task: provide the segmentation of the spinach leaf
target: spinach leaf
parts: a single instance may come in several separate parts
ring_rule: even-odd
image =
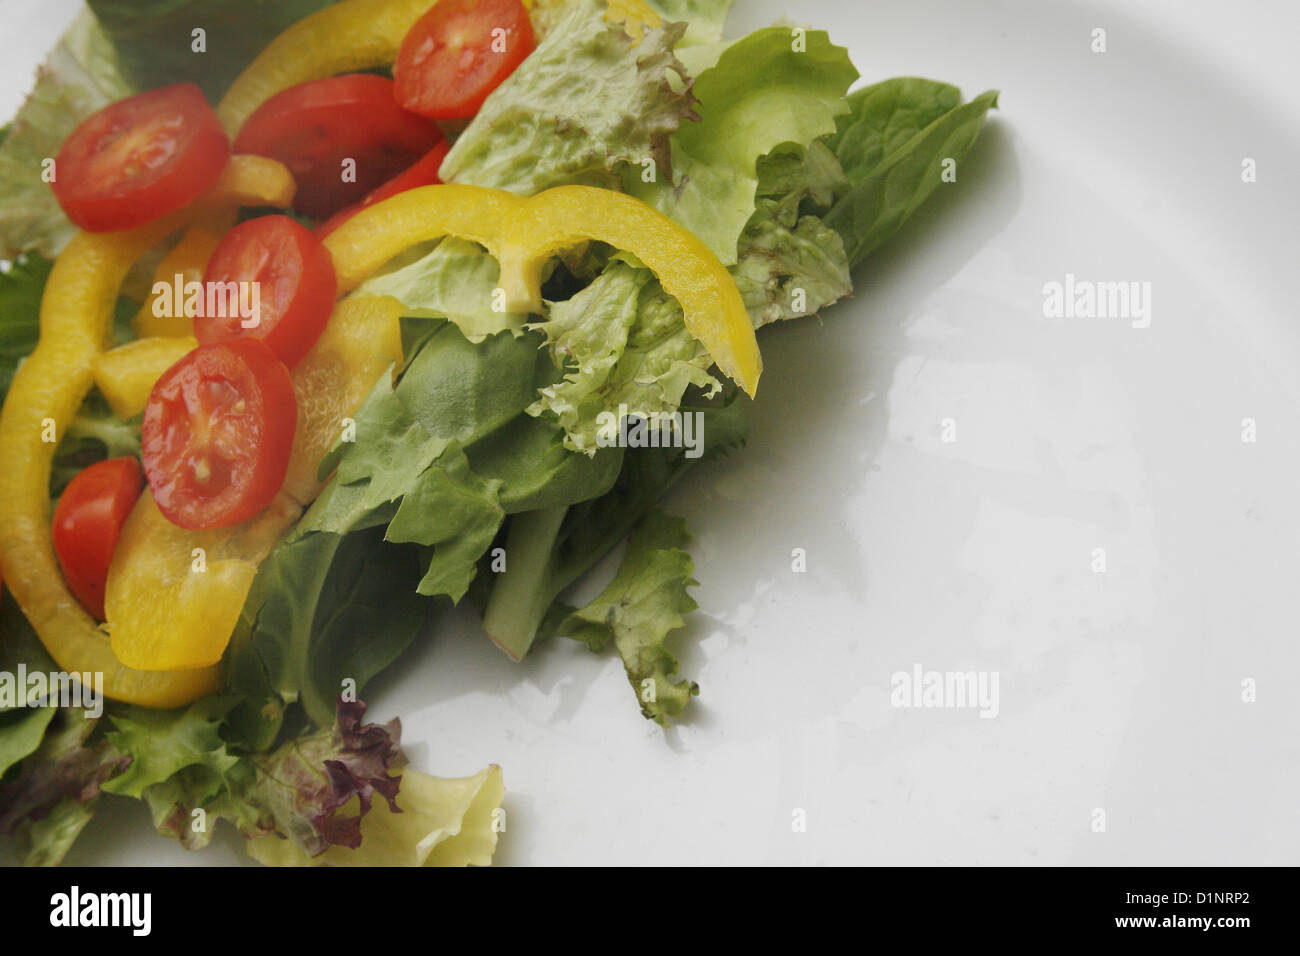
[[[855,266],[892,236],[941,183],[945,161],[950,159],[960,163],[978,137],[989,109],[996,107],[998,91],[988,91],[969,103],[952,108],[908,139],[864,173],[861,167],[847,173],[852,184],[849,190],[825,216],[825,223],[841,234],[851,267]],[[864,130],[846,145],[842,137],[838,145],[869,158],[878,150]],[[882,153],[890,140],[888,122],[880,130]]]
[[[87,0],[90,7],[116,49],[123,73],[137,89],[147,89],[189,80],[198,84],[211,101],[217,101],[234,79],[280,32],[310,14],[330,4],[333,0],[97,0]],[[203,53],[195,50],[194,30],[203,29]]]
[[[374,675],[390,665],[418,635],[429,603],[415,592],[421,577],[421,560],[414,546],[385,543],[382,529],[373,528],[344,535],[320,532],[282,542],[260,566],[228,653],[227,691],[245,698],[226,719],[248,746],[259,751],[270,746],[280,732],[287,704],[297,700],[316,727],[329,727],[344,678],[355,680],[358,694]]]

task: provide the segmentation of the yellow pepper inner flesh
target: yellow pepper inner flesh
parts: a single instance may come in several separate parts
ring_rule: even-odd
[[[288,472],[282,489],[304,507],[319,496],[325,484],[316,478],[320,463],[328,451],[354,424],[349,419],[384,372],[402,364],[401,303],[392,297],[356,296],[338,302],[324,333],[292,373],[298,404],[298,418]]]

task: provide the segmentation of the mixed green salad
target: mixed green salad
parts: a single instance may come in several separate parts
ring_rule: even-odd
[[[110,699],[99,708],[48,706],[47,690],[13,681],[0,698],[0,825],[27,864],[58,864],[91,819],[103,792],[144,800],[159,833],[193,849],[207,844],[221,819],[240,831],[253,857],[268,864],[487,865],[498,841],[504,785],[500,767],[451,781],[408,767],[397,722],[365,723],[365,687],[419,640],[437,640],[439,612],[465,602],[481,615],[485,636],[515,661],[566,638],[621,658],[630,686],[627,705],[665,727],[688,711],[701,688],[680,674],[669,643],[695,606],[689,529],[657,503],[696,464],[741,449],[756,374],[742,381],[669,287],[683,280],[645,253],[604,240],[561,244],[541,274],[541,303],[501,296],[505,268],[488,242],[451,234],[412,243],[345,291],[347,298],[399,302],[401,361],[385,364],[309,478],[320,481],[258,560],[198,697],[178,707]],[[965,101],[956,86],[908,76],[859,84],[859,72],[825,30],[785,22],[737,38],[726,33],[729,0],[544,0],[524,5],[532,40],[527,52],[463,120],[447,122],[432,181],[534,197],[568,186],[630,196],[680,226],[738,294],[753,329],[818,313],[852,293],[852,274],[945,182],[976,141],[997,92]],[[196,83],[209,101],[227,103],[275,37],[331,7],[379,22],[395,4],[380,0],[92,0],[51,53],[0,147],[0,398],[42,336],[42,304],[55,262],[79,233],[42,170],[85,119],[113,102],[178,83]],[[98,386],[87,393],[53,450],[47,504],[52,511],[78,474],[99,461],[142,456],[142,419]],[[30,608],[5,591],[0,606],[0,675],[50,674],[71,668]],[[111,346],[143,341],[139,317],[175,234],[132,265],[116,294]],[[577,607],[567,596],[600,561],[625,543],[621,566],[596,599]],[[0,521],[0,566],[17,596],[18,534]],[[321,236],[337,226],[321,211],[295,202],[292,219]],[[333,251],[354,240],[362,226],[343,224]],[[392,76],[391,64],[358,68],[363,75]],[[113,634],[113,572],[106,623]]]

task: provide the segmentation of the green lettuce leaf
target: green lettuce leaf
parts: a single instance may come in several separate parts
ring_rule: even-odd
[[[825,223],[841,234],[851,267],[855,265],[890,238],[942,182],[945,160],[961,162],[977,139],[990,109],[997,106],[998,91],[988,91],[970,102],[951,108],[890,152],[886,153],[873,167],[852,167],[848,174],[852,186],[826,215]],[[864,111],[861,122],[880,126],[880,114]],[[857,153],[846,148],[843,136],[837,146],[852,159]],[[878,151],[868,146],[861,153],[869,158]],[[865,111],[872,103],[868,98],[857,105]],[[870,138],[865,132],[860,132],[863,142]],[[844,136],[856,127],[850,124]],[[903,126],[897,138],[907,129]]]
[[[0,672],[16,675],[20,666],[25,667],[27,673],[51,673],[59,670],[58,666],[46,651],[24,614],[6,589],[0,588]],[[31,687],[19,695],[16,707],[23,707],[40,699]],[[9,712],[9,708],[0,707],[0,717]],[[0,769],[0,779],[5,774]],[[0,748],[6,746],[0,742]]]
[[[19,763],[17,773],[8,773],[0,784],[0,833],[14,837],[25,865],[57,865],[93,815],[103,783],[127,765],[131,759],[117,751],[102,733],[96,734],[98,720],[75,708],[58,708],[38,748]]]
[[[117,751],[132,758],[126,770],[103,785],[104,791],[140,799],[146,788],[166,780],[185,767],[202,766],[218,776],[225,775],[239,760],[228,752],[219,732],[220,722],[234,701],[218,697],[207,697],[180,711],[162,711],[132,706],[108,716],[114,730],[107,733],[107,739]]]
[[[614,579],[597,598],[559,624],[558,634],[586,643],[596,653],[613,643],[623,662],[629,681],[638,697],[644,716],[666,726],[671,718],[678,717],[699,689],[695,682],[671,680],[679,665],[664,643],[669,634],[685,625],[684,615],[698,607],[686,589],[695,585],[692,559],[685,549],[689,537],[684,520],[651,510],[630,536],[625,557]]]
[[[528,407],[529,415],[553,414],[566,432],[565,447],[595,455],[603,412],[617,416],[621,409],[643,417],[676,411],[688,386],[695,385],[715,394],[721,385],[707,370],[714,364],[707,351],[685,329],[681,307],[663,291],[653,274],[628,255],[616,256],[590,285],[567,301],[550,304],[548,321],[535,326],[546,334],[553,360],[564,379],[541,389],[539,399]]]
[[[525,415],[518,417],[509,424],[470,446],[466,453],[475,474],[497,482],[497,500],[506,515],[573,504],[605,494],[616,480],[622,464],[623,449],[618,447],[600,448],[594,455],[576,454],[566,448],[564,431],[554,422]]]
[[[0,258],[9,259],[33,249],[48,257],[54,257],[77,231],[60,209],[49,184],[42,179],[44,161],[56,157],[66,138],[87,115],[135,91],[120,70],[117,54],[92,14],[84,10],[47,58],[37,75],[36,85],[14,119],[11,132],[0,148]]]
[[[573,611],[559,601],[560,594],[602,560],[691,466],[742,445],[745,437],[744,403],[733,389],[719,402],[682,406],[683,413],[699,413],[703,418],[703,449],[700,458],[686,458],[685,449],[675,447],[626,449],[622,459],[622,468],[613,486],[601,495],[567,506],[552,507],[512,516],[506,526],[505,550],[510,559],[505,571],[484,576],[480,588],[470,593],[482,613],[485,632],[500,648],[517,661],[527,654],[537,639],[554,633],[555,626]]]
[[[430,250],[414,257],[410,261],[370,278],[357,289],[356,295],[391,295],[403,304],[405,317],[444,318],[454,322],[469,341],[475,343],[507,329],[521,333],[528,316],[493,310],[493,293],[499,285],[499,266],[496,260],[475,243],[447,237]]]
[[[849,178],[854,181],[864,178],[886,158],[903,148],[912,137],[962,103],[962,97],[958,88],[949,84],[915,77],[901,77],[878,82],[855,91],[848,96],[850,113],[840,116],[836,133],[826,139]]]
[[[665,175],[670,169],[669,137],[693,113],[689,88],[674,89],[669,77],[685,73],[671,51],[686,27],[678,23],[647,31],[636,46],[620,27],[604,20],[605,4],[599,0],[575,0],[530,56],[490,96],[448,153],[439,173],[444,181],[494,187],[530,195],[552,186],[578,183],[611,187],[619,185],[621,167],[634,166],[640,171],[643,161],[651,158]]]
[[[840,236],[815,215],[803,216],[792,222],[774,201],[759,199],[757,212],[741,236],[739,264],[730,270],[756,328],[772,322],[812,314],[848,295],[852,288],[847,259]]]
[[[803,146],[836,130],[836,118],[848,110],[844,95],[858,75],[844,48],[832,45],[825,31],[806,31],[799,52],[791,28],[775,27],[758,30],[725,48],[715,64],[697,75],[693,86],[700,122],[683,124],[671,139],[674,179],[663,176],[647,183],[636,169],[623,177],[626,190],[669,216],[701,238],[726,266],[737,263],[737,240],[755,210],[759,158],[786,142]]]
[[[241,700],[226,719],[252,749],[266,750],[280,733],[288,705],[297,702],[314,725],[327,728],[335,717],[335,701],[349,678],[359,694],[374,676],[392,663],[416,639],[425,619],[428,604],[415,593],[423,572],[421,559],[415,548],[385,543],[381,527],[343,534],[320,532],[291,537],[280,543],[260,566],[227,654],[227,691]]]
[[[292,841],[270,837],[248,841],[248,854],[266,865],[281,866],[327,865],[334,866],[485,866],[491,863],[502,821],[500,806],[505,792],[500,768],[493,765],[471,777],[456,779],[437,778],[408,769],[401,773],[396,812],[385,803],[378,801],[360,821],[361,844],[357,847],[330,846],[317,857],[309,857]]]
[[[150,712],[146,720],[114,718],[119,730],[109,738],[134,758],[130,769],[107,785],[112,791],[145,798],[160,834],[178,839],[189,849],[206,845],[218,820],[227,819],[247,838],[270,837],[291,841],[306,857],[318,856],[331,846],[358,847],[361,842],[360,819],[369,809],[376,794],[392,806],[400,784],[395,774],[406,762],[400,747],[400,723],[395,720],[383,725],[362,723],[366,704],[339,700],[334,726],[294,738],[267,755],[232,756],[220,736],[220,711],[230,703],[209,698],[181,711]],[[354,801],[358,803],[357,815],[339,812]],[[148,768],[133,773],[143,763]]]
[[[4,399],[20,362],[34,350],[39,338],[39,312],[45,284],[53,264],[38,253],[30,253],[15,260],[8,270],[0,273],[0,402]]]
[[[420,544],[432,549],[427,569],[418,587],[419,593],[430,596],[446,595],[458,602],[476,575],[478,558],[491,546],[505,514],[498,501],[500,481],[483,478],[473,472],[461,445],[453,441],[404,496],[387,530],[386,540]]]
[[[331,4],[332,0],[116,0],[86,0],[117,51],[123,73],[134,88],[146,89],[187,81],[198,83],[210,100],[216,102],[238,74],[283,30],[310,14]],[[199,27],[205,31],[203,52],[196,51],[193,31]]]
[[[559,439],[555,425],[529,426],[520,420],[536,396],[538,384],[553,380],[536,332],[517,337],[506,331],[472,344],[453,323],[444,323],[425,339],[394,387],[381,380],[356,414],[356,442],[339,444],[323,466],[323,472],[337,465],[334,479],[297,526],[289,541],[320,532],[344,534],[361,528],[387,524],[387,540],[421,545],[426,563],[418,590],[428,596],[443,594],[459,601],[478,572],[478,564],[508,511],[565,504],[602,494],[611,484],[618,465],[617,452],[598,461],[574,462],[575,454],[554,446]],[[538,461],[512,459],[512,454],[543,453]]]
[[[756,208],[738,243],[738,263],[730,269],[756,328],[772,322],[815,313],[851,292],[852,287],[847,258],[839,235],[825,225],[820,216],[849,186],[835,154],[817,139],[805,147],[792,143],[782,144],[759,160]]]
[[[67,427],[56,451],[51,470],[51,497],[57,497],[74,477],[88,466],[104,459],[126,456],[140,457],[142,415],[138,415],[125,422],[116,417],[99,391],[92,389]]]
[[[199,849],[209,844],[218,819],[230,819],[246,835],[269,832],[273,826],[265,812],[248,804],[241,796],[255,772],[250,760],[234,752],[223,736],[224,718],[237,701],[232,697],[207,697],[184,709],[161,711],[115,704],[108,718],[114,729],[106,735],[107,741],[130,761],[124,772],[103,783],[104,791],[145,801],[158,833],[177,840],[187,849]]]
[[[4,779],[7,772],[39,748],[44,737],[46,729],[56,713],[56,708],[44,706],[6,708],[0,715],[0,780]]]

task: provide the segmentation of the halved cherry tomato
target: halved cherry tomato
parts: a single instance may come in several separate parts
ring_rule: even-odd
[[[229,143],[217,117],[196,84],[182,83],[132,96],[112,104],[87,118],[72,132],[56,159],[53,192],[64,211],[75,224],[91,233],[121,230],[145,224],[176,210],[198,197],[216,181],[230,156]]]
[[[294,209],[313,218],[324,218],[357,201],[424,155],[444,138],[436,125],[399,107],[394,97],[392,81],[373,74],[349,74],[316,80],[294,86],[270,98],[250,117],[236,141],[236,151],[272,157],[284,163],[292,172],[298,185]],[[355,181],[345,181],[345,161],[355,161]]]
[[[486,99],[536,47],[529,15],[520,0],[442,0],[414,25],[402,43],[394,69],[397,101],[408,110],[437,120],[472,118]]]
[[[336,298],[337,284],[331,256],[317,236],[288,216],[274,215],[247,220],[227,233],[209,258],[204,277],[205,290],[216,290],[225,294],[213,295],[214,305],[225,305],[225,315],[203,315],[194,317],[195,335],[200,344],[211,344],[241,337],[260,339],[290,368],[308,352],[326,326]],[[246,320],[240,310],[227,307],[232,289],[248,303],[257,302],[257,317]],[[255,287],[240,283],[256,283]]]
[[[166,372],[155,385],[144,413],[142,427],[142,459],[155,504],[163,515],[183,529],[202,530],[236,525],[257,515],[272,501],[285,479],[296,426],[297,404],[289,371],[262,341],[240,337],[225,343],[199,346]]]
[[[53,515],[52,534],[56,554],[69,588],[86,610],[98,620],[104,620],[105,587],[111,561],[121,529],[142,491],[143,481],[140,465],[134,457],[123,457],[97,462],[78,473],[67,486],[60,497]]]
[[[361,210],[407,190],[429,185],[437,185],[443,183],[438,174],[442,163],[449,149],[449,144],[444,140],[422,159],[366,196],[362,201],[337,213],[315,229],[315,234],[322,239],[357,212]]]

